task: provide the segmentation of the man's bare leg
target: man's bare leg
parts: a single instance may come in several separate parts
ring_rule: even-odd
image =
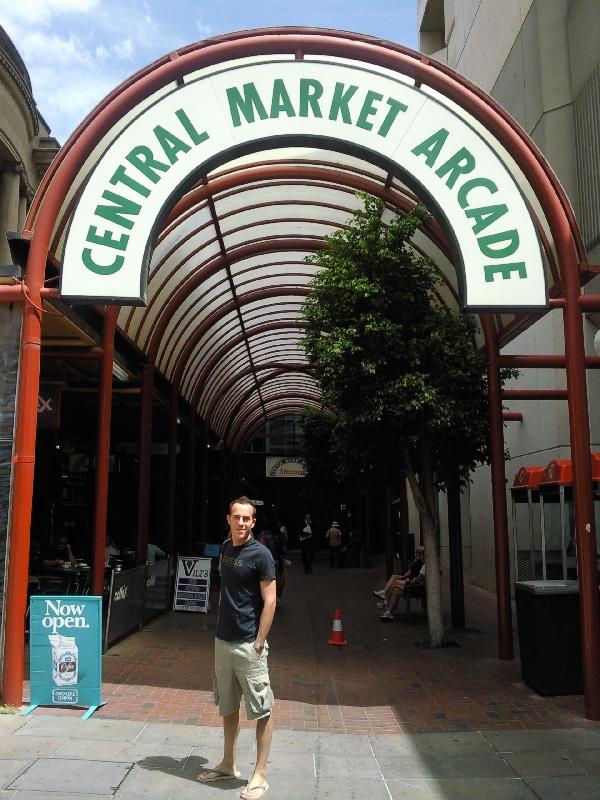
[[[212,769],[205,770],[198,775],[198,780],[206,782],[211,782],[211,774],[217,773],[222,773],[237,778],[241,774],[237,771],[236,764],[236,747],[240,729],[239,718],[239,709],[232,714],[223,717],[224,745],[224,753],[222,761]]]
[[[253,773],[246,787],[241,794],[241,798],[248,798],[252,800],[254,788],[263,787],[266,785],[266,768],[272,739],[273,725],[271,715],[257,720],[256,733],[257,756],[256,763]],[[257,797],[262,796],[262,792],[256,794]]]

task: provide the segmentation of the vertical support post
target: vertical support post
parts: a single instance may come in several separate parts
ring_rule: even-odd
[[[187,507],[186,544],[186,551],[191,554],[194,538],[195,506],[196,493],[195,489],[196,445],[197,419],[197,414],[195,409],[191,406],[189,416],[188,475]]]
[[[148,530],[150,490],[151,464],[152,412],[152,403],[154,376],[154,366],[151,362],[144,366],[141,399],[140,434],[138,489],[138,507],[136,553],[136,562],[138,566],[145,564],[147,560]]]
[[[177,492],[177,443],[179,392],[176,384],[172,384],[171,388],[170,405],[170,423],[168,467],[168,506],[167,551],[170,555],[174,556],[176,548],[175,545],[175,539]]]
[[[490,430],[491,473],[494,531],[499,659],[512,660],[514,656],[512,632],[512,614],[510,590],[510,566],[506,496],[506,487],[501,390],[501,385],[497,337],[493,318],[488,314],[481,315],[485,334],[486,350],[488,362],[488,399]]]
[[[202,450],[201,473],[201,497],[200,520],[200,538],[206,541],[207,529],[208,497],[208,471],[209,449],[208,426],[205,420],[203,420],[202,437]]]
[[[400,470],[399,495],[399,503],[398,507],[400,538],[400,571],[403,573],[408,570],[411,556],[409,553],[409,542],[408,538],[409,530],[409,516],[408,495],[406,477],[404,470]]]
[[[591,466],[589,422],[582,313],[579,304],[580,287],[578,266],[572,251],[561,268],[565,289],[566,302],[563,313],[565,344],[566,368],[575,515],[575,530],[579,585],[583,673],[585,714],[588,719],[600,720],[600,607]]]
[[[458,480],[453,480],[447,487],[447,505],[450,569],[451,611],[452,627],[457,630],[465,630],[465,615],[463,569],[462,536],[461,507],[461,492]]]
[[[119,307],[110,306],[105,308],[103,323],[103,333],[102,344],[103,350],[100,368],[99,397],[99,404],[96,445],[95,496],[94,521],[94,546],[92,566],[92,594],[102,596],[104,588],[104,580],[109,471],[112,395],[112,372],[114,353],[114,336]]]
[[[28,582],[31,516],[34,478],[41,351],[42,302],[41,295],[47,254],[45,246],[39,242],[44,239],[43,233],[39,239],[32,239],[27,265],[27,300],[24,304],[22,328],[13,461],[13,478],[6,587],[6,600],[4,609],[5,638],[2,677],[2,702],[19,707],[22,703],[24,668],[24,643]]]
[[[385,513],[384,523],[385,541],[386,565],[386,575],[389,577],[394,571],[394,534],[395,526],[393,526],[392,520],[394,509],[392,505],[393,498],[392,485],[388,482],[385,486],[384,513]]]

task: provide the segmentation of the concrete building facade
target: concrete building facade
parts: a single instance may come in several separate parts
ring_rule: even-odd
[[[600,11],[597,0],[503,0],[418,0],[419,47],[423,52],[469,78],[501,104],[531,137],[555,171],[572,204],[591,264],[600,264]],[[508,488],[521,465],[546,465],[554,458],[570,458],[567,402],[563,400],[506,401],[507,410],[523,412],[523,421],[505,425],[505,441],[511,457],[506,467]],[[465,564],[474,583],[493,590],[495,585],[490,482],[490,469],[481,466],[473,476],[473,483],[463,498]],[[503,349],[503,354],[564,354],[563,320],[559,312],[550,312]],[[507,383],[507,387],[563,389],[567,386],[564,369],[524,369],[517,380]],[[597,370],[587,370],[592,450],[600,449],[600,414],[594,398],[600,397],[600,376]],[[600,317],[592,313],[585,317],[586,354],[594,355],[594,339],[600,325]],[[586,285],[585,292],[597,292],[600,284],[597,278]],[[444,501],[442,497],[441,520],[444,527]]]

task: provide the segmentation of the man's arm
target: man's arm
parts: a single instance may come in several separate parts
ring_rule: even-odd
[[[259,627],[255,642],[255,649],[262,650],[269,633],[274,617],[276,605],[276,579],[270,579],[260,582],[261,593],[264,604],[259,623]]]

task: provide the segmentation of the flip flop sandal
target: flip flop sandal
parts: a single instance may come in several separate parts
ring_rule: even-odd
[[[225,780],[238,779],[241,775],[241,773],[237,771],[234,773],[229,773],[216,769],[209,769],[198,774],[197,781],[204,783],[211,783]]]
[[[257,785],[250,788],[247,786],[240,794],[241,800],[260,800],[269,789],[269,785],[265,782],[264,784]]]

